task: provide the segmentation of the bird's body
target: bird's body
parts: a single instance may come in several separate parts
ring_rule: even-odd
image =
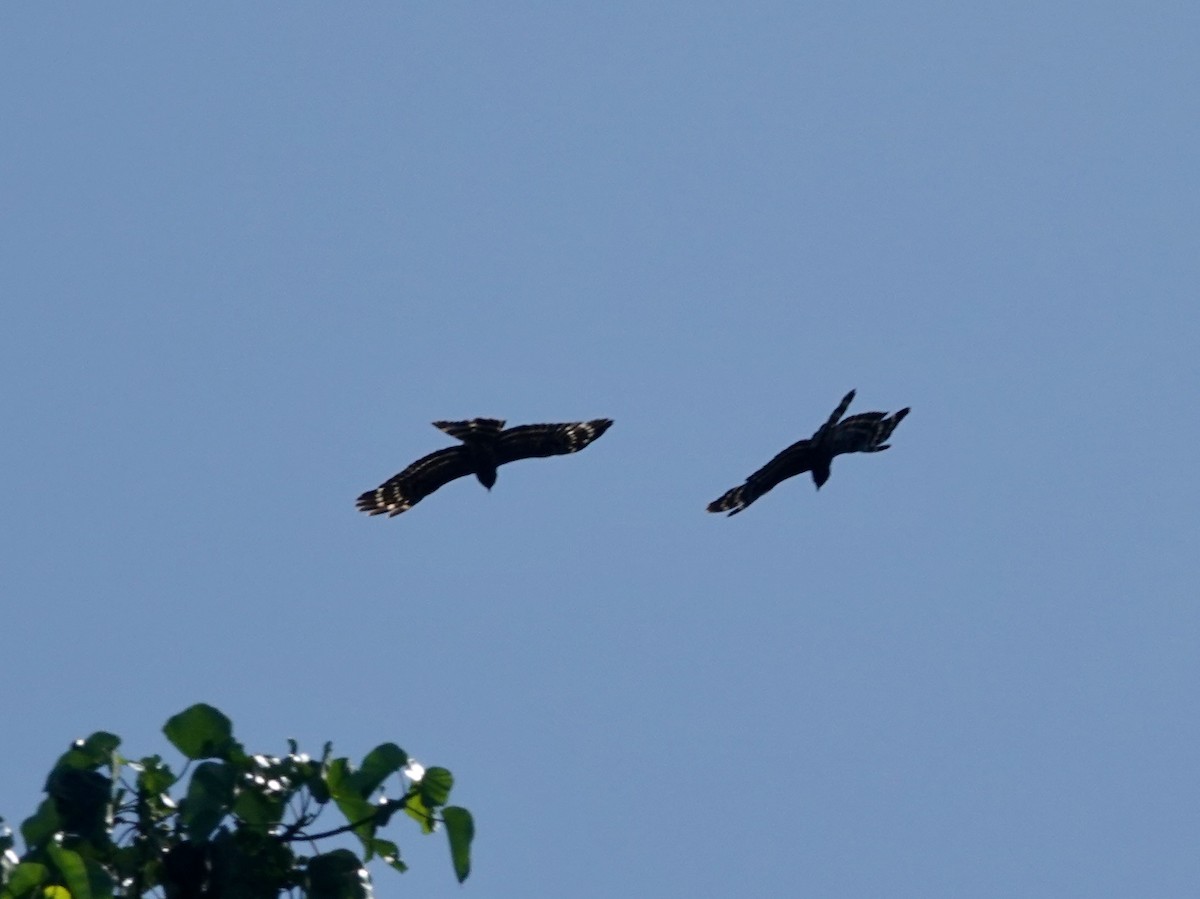
[[[602,435],[613,422],[607,418],[584,422],[526,425],[505,429],[503,419],[476,418],[470,420],[450,422],[445,421],[433,422],[439,429],[462,442],[458,445],[437,451],[417,461],[378,487],[359,496],[357,502],[359,510],[372,515],[386,514],[394,516],[406,511],[422,499],[452,480],[472,474],[489,490],[495,485],[498,466],[517,460],[578,452]]]
[[[904,408],[890,417],[885,412],[867,412],[841,419],[856,394],[852,389],[844,398],[828,419],[811,437],[792,444],[747,478],[745,483],[728,491],[707,506],[708,512],[726,512],[730,515],[736,515],[785,479],[810,471],[818,489],[828,480],[833,456],[854,452],[879,452],[890,448],[885,442],[910,409]]]

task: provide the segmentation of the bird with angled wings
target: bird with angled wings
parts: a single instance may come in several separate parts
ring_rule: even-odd
[[[707,511],[715,513],[726,512],[731,516],[740,512],[784,480],[809,471],[818,489],[829,479],[832,459],[837,455],[856,452],[875,453],[888,449],[890,445],[885,442],[911,409],[906,407],[890,416],[883,412],[867,412],[841,419],[856,395],[852,389],[826,421],[811,437],[792,444],[747,478],[744,484],[731,489],[707,506]]]

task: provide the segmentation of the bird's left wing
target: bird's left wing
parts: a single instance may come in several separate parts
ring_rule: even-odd
[[[357,500],[357,509],[371,515],[387,514],[394,516],[406,511],[422,499],[451,481],[474,471],[469,451],[464,446],[453,446],[434,452],[413,463],[375,489],[361,494]]]
[[[745,483],[730,490],[708,505],[707,512],[727,512],[731,516],[740,512],[784,480],[812,469],[815,461],[814,441],[807,439],[794,443],[779,453],[767,463],[748,477]]]

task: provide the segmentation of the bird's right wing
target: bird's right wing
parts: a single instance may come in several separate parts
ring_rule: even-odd
[[[364,493],[357,498],[357,506],[359,510],[371,515],[387,514],[394,516],[406,511],[422,499],[446,484],[473,471],[471,456],[469,450],[462,446],[453,446],[433,453],[415,462],[373,490]]]
[[[855,415],[845,419],[832,428],[826,435],[825,441],[831,456],[847,453],[865,451],[874,444],[881,428],[879,423],[887,414],[883,412],[868,412]]]
[[[857,452],[879,452],[888,447],[886,440],[910,410],[906,407],[888,418],[885,412],[872,412],[859,414],[846,419],[835,426],[827,436],[826,443],[832,455]]]
[[[584,422],[524,425],[510,428],[502,432],[495,445],[495,453],[497,465],[522,459],[573,453],[581,450],[600,437],[613,423],[608,419],[599,419]]]

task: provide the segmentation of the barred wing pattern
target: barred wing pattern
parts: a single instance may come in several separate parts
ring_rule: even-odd
[[[523,459],[574,453],[581,450],[600,437],[612,424],[611,419],[598,419],[586,422],[559,424],[538,424],[513,427],[502,432],[495,447],[496,464],[502,464]]]
[[[433,423],[435,427],[451,436],[468,443],[475,442],[490,441],[499,437],[505,424],[504,420],[485,418],[478,418],[464,421],[438,421]]]
[[[489,490],[495,482],[499,465],[522,459],[573,453],[584,448],[604,433],[613,422],[607,418],[584,422],[525,425],[503,430],[504,420],[485,418],[462,421],[438,421],[433,424],[447,434],[463,442],[459,445],[438,451],[419,460],[375,489],[361,494],[357,500],[357,509],[371,515],[398,515],[449,482],[473,473]]]
[[[465,446],[454,446],[433,453],[413,463],[375,489],[361,494],[357,500],[357,509],[368,514],[396,516],[409,509],[422,499],[453,480],[474,473],[474,467],[471,455]]]
[[[890,445],[885,442],[911,409],[905,407],[890,417],[884,412],[861,413],[842,420],[843,415],[856,395],[852,389],[844,398],[825,423],[808,439],[793,444],[749,477],[745,483],[728,491],[708,506],[708,512],[726,512],[730,515],[737,514],[782,481],[810,470],[818,490],[829,477],[831,460],[837,455],[855,452],[878,452],[888,449]]]
[[[895,428],[909,412],[909,407],[899,411],[889,418],[883,412],[874,412],[853,416],[842,421],[830,435],[828,442],[832,456],[855,452],[879,452],[887,449],[891,446],[885,442]]]

